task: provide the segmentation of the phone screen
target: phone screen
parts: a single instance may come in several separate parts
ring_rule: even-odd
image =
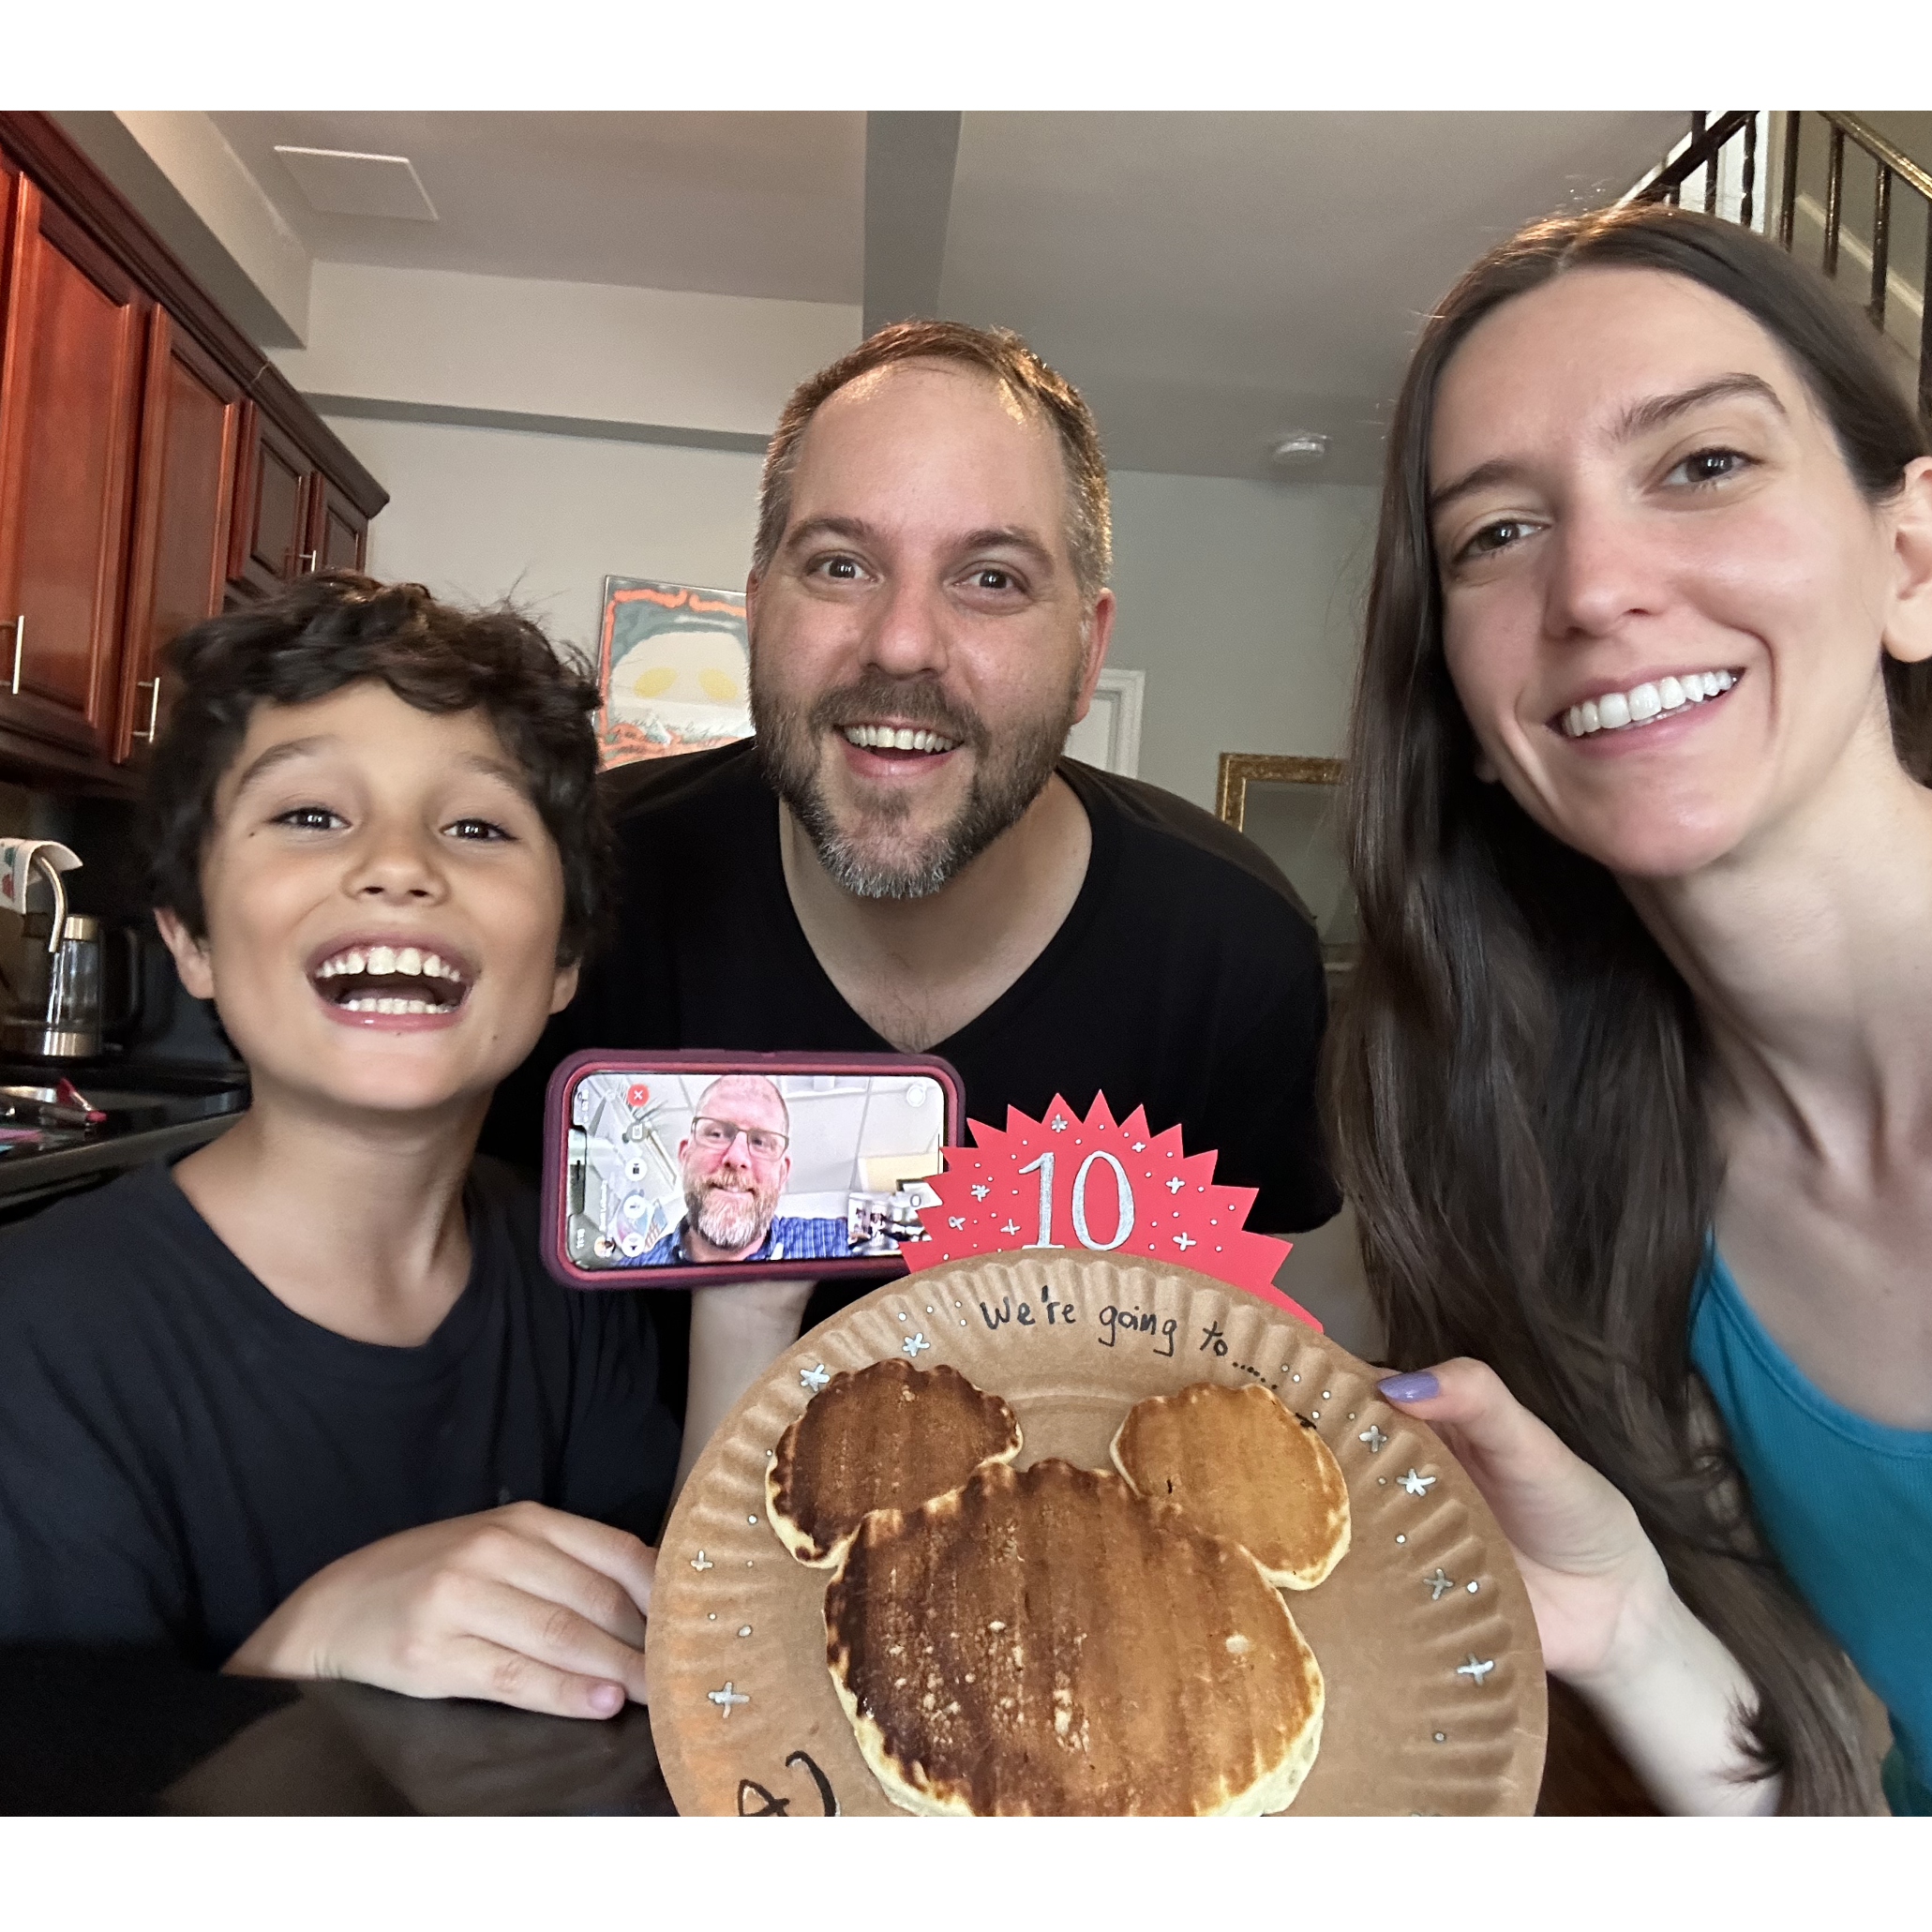
[[[883,1058],[876,1066],[694,1065],[667,1057],[664,1064],[587,1065],[569,1085],[562,1182],[562,1247],[574,1269],[612,1274],[694,1269],[758,1273],[889,1272],[903,1244],[926,1238],[918,1211],[937,1202],[926,1181],[943,1169],[942,1147],[954,1128],[952,1096],[937,1069]]]

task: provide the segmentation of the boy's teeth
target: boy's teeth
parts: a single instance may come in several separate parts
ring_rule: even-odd
[[[1689,672],[1681,677],[1668,675],[1655,682],[1645,681],[1626,692],[1610,692],[1571,707],[1565,714],[1564,729],[1573,739],[1604,730],[1620,730],[1728,692],[1737,681],[1730,670]]]
[[[407,976],[441,979],[460,986],[465,982],[461,971],[437,955],[411,946],[395,949],[377,946],[367,951],[352,948],[323,962],[314,972],[317,979],[392,972]]]

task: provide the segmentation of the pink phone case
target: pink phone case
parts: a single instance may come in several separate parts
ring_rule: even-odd
[[[960,1143],[965,1097],[959,1074],[948,1062],[934,1056],[588,1051],[569,1056],[552,1073],[546,1095],[541,1236],[543,1263],[560,1282],[577,1288],[688,1287],[749,1279],[855,1277],[883,1280],[906,1270],[896,1244],[915,1236],[923,1173],[883,1191],[847,1183],[843,1213],[783,1214],[796,1155],[804,1154],[821,1175],[848,1161],[851,1182],[896,1152],[916,1168]],[[682,1244],[691,1237],[687,1157],[746,1184],[725,1189],[752,1236],[741,1259],[690,1260]],[[733,1073],[768,1084],[776,1108],[752,1086],[738,1091],[739,1111],[760,1114],[756,1126],[697,1113],[711,1082]],[[921,1133],[920,1148],[864,1153],[875,1100],[881,1105],[884,1132]],[[699,1146],[696,1122],[733,1130],[721,1153]],[[809,1109],[816,1137],[808,1146],[797,1128],[808,1102],[842,1102]],[[936,1128],[923,1118],[929,1082],[939,1102]],[[775,1153],[753,1148],[755,1131],[783,1143]],[[824,1210],[833,1188],[806,1196]],[[696,1180],[709,1211],[708,1173]],[[844,1144],[856,1099],[859,1122]]]

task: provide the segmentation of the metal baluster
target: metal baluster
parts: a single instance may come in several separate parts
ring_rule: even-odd
[[[1871,250],[1871,292],[1867,311],[1875,326],[1883,332],[1886,304],[1892,171],[1880,160],[1877,165]]]
[[[1922,324],[1918,376],[1918,398],[1922,423],[1932,427],[1932,202],[1928,202],[1923,292]]]
[[[1754,112],[1745,124],[1740,224],[1747,229],[1753,225],[1758,117]]]
[[[1843,187],[1845,139],[1843,129],[1833,125],[1830,137],[1822,265],[1823,272],[1829,277],[1835,277],[1837,265]]]
[[[1715,155],[1703,165],[1704,184],[1704,213],[1715,213],[1716,189],[1716,165]],[[1708,117],[1704,112],[1694,112],[1691,115],[1691,144],[1694,149],[1707,132]]]
[[[1789,252],[1792,247],[1795,206],[1798,194],[1798,165],[1801,113],[1793,110],[1785,114],[1785,137],[1777,237],[1780,244]]]

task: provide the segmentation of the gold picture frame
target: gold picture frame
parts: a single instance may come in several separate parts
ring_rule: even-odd
[[[1297,756],[1225,752],[1219,756],[1216,815],[1237,831],[1245,829],[1248,785],[1255,781],[1335,786],[1340,781],[1342,767],[1340,759]]]

